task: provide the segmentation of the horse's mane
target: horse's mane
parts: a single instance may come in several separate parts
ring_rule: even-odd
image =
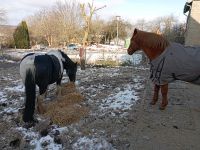
[[[169,41],[162,36],[154,33],[148,32],[137,30],[137,32],[136,36],[137,42],[138,42],[143,45],[147,48],[154,49],[158,49],[162,51],[169,45]]]
[[[71,66],[73,66],[77,63],[75,63],[67,56],[68,55],[63,52],[64,51],[58,50],[65,59],[66,63],[70,65]]]

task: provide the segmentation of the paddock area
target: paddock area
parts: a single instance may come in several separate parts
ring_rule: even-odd
[[[200,128],[200,103],[199,99],[200,95],[200,87],[186,82],[175,82],[170,84],[169,89],[169,104],[165,111],[158,110],[161,98],[156,106],[148,105],[152,97],[153,87],[149,77],[149,69],[148,65],[142,64],[126,67],[87,67],[86,70],[81,70],[78,67],[76,84],[71,89],[68,85],[68,78],[65,74],[63,80],[63,89],[62,94],[66,95],[63,100],[57,102],[56,91],[55,85],[49,86],[47,96],[45,100],[45,104],[53,109],[47,113],[40,116],[36,111],[35,117],[38,122],[35,126],[30,128],[22,122],[21,118],[24,105],[24,88],[19,73],[19,62],[1,59],[0,64],[0,149],[7,149],[12,148],[21,149],[25,148],[32,149],[82,149],[86,148],[97,149],[100,147],[107,149],[142,149],[146,150],[153,149],[190,149],[194,150],[199,149]],[[58,109],[59,104],[65,108]],[[56,108],[61,113],[55,113]],[[74,92],[75,95],[67,95]],[[66,118],[62,121],[62,117]]]
[[[128,135],[130,134],[130,128],[134,128],[137,118],[138,107],[139,107],[142,100],[146,82],[148,78],[149,67],[139,65],[122,67],[124,66],[112,67],[87,67],[85,71],[78,68],[76,84],[75,85],[76,91],[75,95],[65,96],[63,100],[59,101],[61,106],[66,106],[56,112],[54,108],[58,106],[56,95],[56,86],[54,85],[49,86],[47,96],[44,103],[53,110],[41,115],[35,112],[35,119],[39,122],[33,127],[29,128],[21,119],[21,117],[24,105],[24,88],[19,73],[19,62],[3,60],[0,63],[0,121],[1,133],[0,149],[6,148],[29,148],[70,149],[75,149],[88,146],[93,148],[101,146],[107,149],[121,149],[130,147],[131,141]],[[64,90],[62,94],[69,94],[66,85],[68,82],[68,78],[65,74],[62,82]],[[63,121],[59,117],[64,117]]]

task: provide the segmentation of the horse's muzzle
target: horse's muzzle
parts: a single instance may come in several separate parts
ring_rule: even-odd
[[[129,47],[127,50],[127,52],[130,56],[131,55],[134,53]]]

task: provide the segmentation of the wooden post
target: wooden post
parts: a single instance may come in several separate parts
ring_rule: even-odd
[[[82,47],[79,49],[80,62],[81,70],[85,70],[85,57],[84,59],[85,55],[85,50],[84,49],[86,48]]]
[[[82,67],[81,66],[81,70],[85,70],[86,56],[86,48],[89,32],[90,34],[90,29],[92,18],[95,12],[107,6],[105,4],[103,7],[97,8],[93,5],[93,0],[92,3],[88,3],[89,10],[89,14],[86,14],[86,9],[85,4],[82,4],[80,5],[81,11],[82,16],[85,22],[84,33],[83,44],[82,42],[83,46],[83,50],[84,52],[83,57],[79,57],[81,58],[80,62]]]

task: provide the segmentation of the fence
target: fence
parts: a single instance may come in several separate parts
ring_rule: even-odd
[[[143,57],[141,52],[136,53],[132,55],[128,55],[126,51],[124,50],[120,50],[116,51],[112,50],[112,51],[101,49],[103,50],[94,51],[96,50],[86,50],[86,64],[96,64],[100,62],[112,61],[117,63],[118,64],[124,64],[135,65],[139,64],[142,60],[142,56]],[[3,55],[7,58],[10,59],[15,60],[19,60],[25,56],[27,54],[32,52],[41,53],[45,53],[53,49],[40,50],[36,50],[28,49],[30,50],[18,49],[11,49],[9,50],[5,50]],[[79,51],[70,51],[64,50],[71,59],[78,62],[80,61]]]

